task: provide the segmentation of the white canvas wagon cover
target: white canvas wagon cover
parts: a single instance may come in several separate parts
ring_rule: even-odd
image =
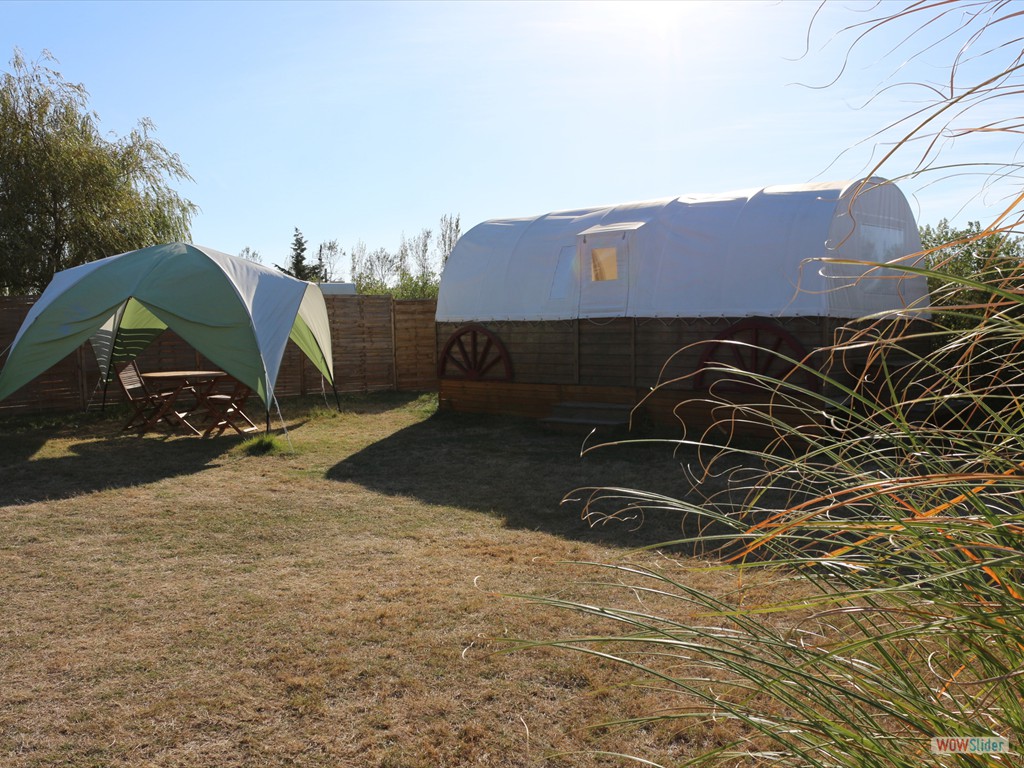
[[[713,195],[691,195],[622,205],[556,212],[534,218],[490,220],[473,227],[458,242],[447,261],[441,281],[436,319],[440,321],[533,320],[616,317],[688,317],[809,316],[856,318],[883,311],[927,306],[927,285],[924,277],[856,264],[814,261],[821,258],[887,263],[921,251],[918,229],[906,199],[896,185],[879,177],[862,180],[768,187]]]

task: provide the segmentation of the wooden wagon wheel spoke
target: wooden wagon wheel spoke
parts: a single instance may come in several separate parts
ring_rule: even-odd
[[[503,358],[500,352],[492,347],[490,339],[488,339],[484,352],[480,357],[480,361],[487,361],[482,363],[479,367],[480,376],[483,376],[497,365],[502,362]],[[488,355],[493,351],[494,354],[488,360]]]
[[[740,369],[763,374],[767,371],[763,369],[765,366],[770,367],[770,359],[762,365],[760,353],[761,335],[759,328],[754,328],[751,334],[752,337],[751,342],[752,346],[741,348],[746,358],[745,365]]]
[[[746,361],[742,353],[742,348],[737,345],[730,344],[728,347],[729,352],[731,352],[731,356],[736,367],[741,369],[745,368]]]
[[[512,381],[512,366],[507,350],[497,336],[481,325],[469,325],[456,330],[446,343],[438,362],[438,378],[477,380]]]
[[[456,337],[457,346],[460,354],[457,356],[452,353],[451,359],[460,369],[466,372],[472,369],[472,362],[474,357],[466,348],[463,336]],[[466,361],[464,365],[462,361]],[[473,340],[475,341],[475,336]]]
[[[493,364],[494,360],[492,357],[490,365],[483,365],[488,360],[488,356],[492,349],[491,339],[487,338],[482,351],[477,355],[475,355],[475,359],[479,362],[479,369],[483,372]]]
[[[466,372],[467,368],[461,361],[457,356],[451,355],[447,361],[451,363],[464,372]]]
[[[777,374],[781,368],[783,373],[789,373],[795,366],[780,355],[784,355],[799,360],[806,354],[798,341],[796,349],[792,348],[792,343],[785,335],[772,335],[770,339],[772,342],[770,347],[766,344],[760,344],[761,334],[757,333],[757,345],[753,351],[755,361],[764,360],[753,369],[763,375],[770,375],[775,367]],[[763,351],[768,353],[761,355]],[[794,355],[794,351],[800,353]]]
[[[807,351],[796,337],[771,320],[749,319],[734,324],[706,347],[700,359],[694,386],[700,390],[713,386],[734,390],[754,389],[760,386],[758,381],[766,378],[780,380],[802,373],[801,384],[810,388],[817,388],[819,379],[811,373],[798,371],[798,363],[807,357]]]

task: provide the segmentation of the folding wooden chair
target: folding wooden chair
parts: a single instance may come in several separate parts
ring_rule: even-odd
[[[207,421],[209,425],[203,434],[203,438],[221,434],[229,428],[240,434],[257,431],[259,429],[244,412],[244,407],[252,391],[249,387],[236,380],[232,380],[233,384],[230,390],[220,391],[210,391],[200,395],[200,399],[207,410]]]
[[[133,411],[122,430],[137,429],[141,434],[161,423],[171,431],[183,424],[187,412],[176,410],[172,398],[176,398],[180,393],[178,389],[174,389],[152,392],[147,388],[135,362],[132,361],[117,369],[118,379]]]

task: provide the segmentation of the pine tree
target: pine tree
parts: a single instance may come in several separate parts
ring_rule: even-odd
[[[274,265],[280,270],[298,279],[314,282],[321,282],[324,277],[322,268],[317,264],[307,264],[306,259],[307,243],[300,230],[295,227],[289,264],[288,268],[278,265]]]

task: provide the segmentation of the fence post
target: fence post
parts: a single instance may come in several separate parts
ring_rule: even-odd
[[[398,391],[398,360],[397,339],[396,316],[396,300],[391,295],[390,307],[391,329],[392,361],[392,377],[393,391]]]

